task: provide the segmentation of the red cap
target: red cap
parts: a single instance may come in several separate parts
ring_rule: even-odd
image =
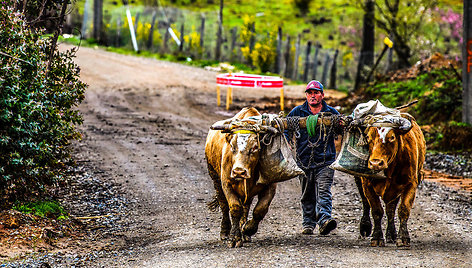
[[[323,92],[323,86],[320,82],[316,80],[313,80],[311,81],[307,84],[305,92],[311,89],[318,90]]]

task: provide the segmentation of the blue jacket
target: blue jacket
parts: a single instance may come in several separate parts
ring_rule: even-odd
[[[316,128],[315,137],[309,137],[308,133],[306,129],[300,129],[300,136],[297,140],[296,144],[297,152],[297,163],[302,169],[313,168],[317,168],[329,165],[335,161],[336,154],[334,140],[334,133],[325,139],[324,138],[324,133],[322,133],[320,138],[320,129],[318,125]],[[305,103],[296,107],[289,113],[287,117],[297,116],[302,117],[306,117],[313,114],[309,108],[308,104],[305,100]],[[323,99],[321,112],[329,112],[333,114],[340,114],[337,110],[330,106],[329,107]],[[317,144],[313,149],[313,156],[312,153],[312,149],[309,145],[309,140],[311,144]],[[288,140],[291,141],[288,131],[284,131]],[[325,129],[328,130],[329,126]],[[326,151],[324,150],[326,145]],[[312,159],[310,164],[310,158]]]

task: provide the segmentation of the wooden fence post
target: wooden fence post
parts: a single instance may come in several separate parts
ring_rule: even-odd
[[[330,60],[330,56],[328,50],[326,53],[324,64],[322,75],[321,83],[326,86],[326,84],[328,72]]]
[[[137,12],[135,18],[134,29],[134,33],[135,31],[136,35],[138,35],[137,32],[138,24],[140,16],[140,12]]]
[[[291,42],[290,38],[291,39],[290,35],[287,35],[287,38],[284,58],[285,60],[285,65],[284,76],[288,78],[289,78],[292,69],[291,68],[292,64],[291,63]]]
[[[334,54],[332,63],[331,67],[330,78],[329,88],[332,89],[336,89],[336,85],[337,69],[337,59],[339,51],[340,50],[336,49]]]
[[[115,44],[116,47],[120,47],[121,45],[121,19],[119,16],[117,19],[116,33]]]
[[[312,79],[317,79],[317,71],[319,63],[318,57],[321,46],[319,43],[316,43],[315,48],[315,53],[313,59],[313,75]]]
[[[157,16],[157,12],[155,11],[153,11],[152,16],[150,31],[149,33],[147,45],[148,50],[150,50],[152,49],[153,41],[153,36],[155,21]]]
[[[279,25],[278,30],[277,40],[276,55],[274,69],[274,73],[280,74],[281,72],[281,61],[282,55],[281,51],[282,47],[282,29]]]
[[[205,16],[203,13],[201,18],[200,33],[200,46],[201,56],[203,55],[204,49],[204,41],[205,25]]]
[[[300,49],[300,43],[301,35],[299,34],[297,38],[297,41],[295,47],[295,54],[294,65],[293,70],[292,79],[296,80],[298,76],[298,65]]]
[[[163,44],[163,53],[168,53],[168,42],[170,35],[169,30],[168,32],[169,23],[165,22],[164,25],[165,23],[165,30]]]
[[[180,42],[179,51],[181,52],[183,51],[184,41],[184,26],[185,26],[184,22],[182,22],[180,36]]]
[[[234,51],[236,46],[237,34],[237,27],[233,27],[231,30],[231,51],[230,53],[231,57],[230,59],[232,62],[235,61],[236,56]]]
[[[306,82],[308,78],[308,74],[310,70],[310,62],[309,57],[311,50],[311,41],[308,41],[307,45],[305,61],[305,66],[303,76],[303,81]]]

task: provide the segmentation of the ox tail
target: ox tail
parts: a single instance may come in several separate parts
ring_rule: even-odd
[[[216,196],[214,196],[212,200],[207,203],[207,206],[210,211],[215,212],[217,211],[219,207],[219,203]]]

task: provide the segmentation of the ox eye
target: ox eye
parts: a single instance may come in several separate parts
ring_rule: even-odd
[[[388,140],[390,143],[395,141],[395,139],[396,139],[394,135],[391,135],[388,139]]]

